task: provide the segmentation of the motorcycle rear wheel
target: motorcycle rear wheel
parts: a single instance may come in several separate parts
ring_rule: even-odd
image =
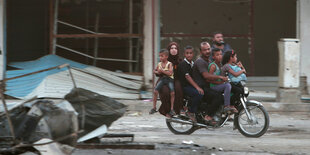
[[[166,123],[168,128],[172,133],[177,134],[188,135],[192,133],[197,129],[196,126],[188,124],[179,123],[170,121],[169,119],[166,119]]]
[[[249,120],[243,108],[239,110],[239,115],[233,120],[235,120],[235,124],[237,128],[241,134],[247,137],[259,137],[265,134],[267,130],[269,127],[269,116],[267,112],[263,106],[248,106],[247,109],[250,114],[251,116],[252,114],[253,121]]]

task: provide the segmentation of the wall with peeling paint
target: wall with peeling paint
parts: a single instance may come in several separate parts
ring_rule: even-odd
[[[254,58],[252,62],[250,60],[249,40],[246,38],[228,38],[224,39],[238,52],[238,58],[242,61],[246,68],[256,76],[278,76],[278,54],[277,41],[281,38],[295,38],[296,34],[296,0],[259,0],[254,2]],[[197,0],[193,1],[181,0],[170,0],[166,1],[161,1],[161,20],[162,24],[161,29],[162,34],[168,33],[207,34],[211,34],[215,31],[221,31],[225,34],[232,35],[247,35],[249,31],[250,15],[249,17],[250,0],[246,3],[245,1],[232,3],[225,3],[218,0]],[[179,43],[182,48],[189,44],[198,49],[200,41],[212,41],[207,37],[203,38],[197,37],[188,37],[184,38],[176,37],[172,38],[162,37],[162,46],[164,47],[171,41],[175,41]],[[250,63],[254,62],[255,67],[254,70],[250,70]]]

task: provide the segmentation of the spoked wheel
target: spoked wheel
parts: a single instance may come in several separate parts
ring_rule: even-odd
[[[239,110],[239,114],[237,118],[235,120],[235,124],[237,127],[240,133],[247,137],[259,137],[266,133],[266,132],[269,127],[269,116],[267,112],[263,106],[248,106],[247,109],[250,115],[250,120],[248,117],[244,109],[243,108]]]
[[[172,118],[170,119],[166,119],[166,123],[170,131],[175,134],[183,134],[188,135],[192,133],[196,130],[196,128],[193,124],[187,123],[190,122],[179,118]]]

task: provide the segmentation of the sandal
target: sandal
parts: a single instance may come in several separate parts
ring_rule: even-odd
[[[217,124],[217,122],[213,120],[213,118],[211,116],[205,115],[204,119],[206,124],[213,125]]]
[[[170,114],[166,113],[168,114],[165,115],[167,119],[171,119],[172,118]]]
[[[190,119],[193,123],[197,123],[197,121],[194,113],[187,112],[186,114]]]
[[[187,108],[188,107],[183,107],[180,111],[180,115],[185,116],[186,116]]]
[[[232,108],[229,106],[224,106],[224,110],[223,108],[224,113],[231,114],[232,112]]]
[[[153,114],[157,112],[156,109],[152,108],[149,112],[149,114]]]
[[[234,106],[230,106],[232,113],[238,113],[238,111]]]
[[[168,113],[172,116],[176,115],[175,111],[173,109]]]

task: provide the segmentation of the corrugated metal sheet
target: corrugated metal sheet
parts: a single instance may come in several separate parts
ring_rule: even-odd
[[[90,90],[113,98],[126,99],[139,99],[139,90],[141,87],[141,83],[133,81],[138,81],[142,79],[142,76],[129,75],[122,73],[116,73],[99,68],[78,63],[55,55],[48,55],[34,61],[11,63],[10,66],[20,68],[20,70],[7,71],[6,76],[9,78],[56,66],[67,63],[74,69],[71,69],[73,76],[78,87]],[[35,96],[49,98],[63,98],[66,94],[70,92],[73,87],[73,84],[66,67],[61,69],[56,69],[8,81],[5,94],[22,99],[28,99]]]

